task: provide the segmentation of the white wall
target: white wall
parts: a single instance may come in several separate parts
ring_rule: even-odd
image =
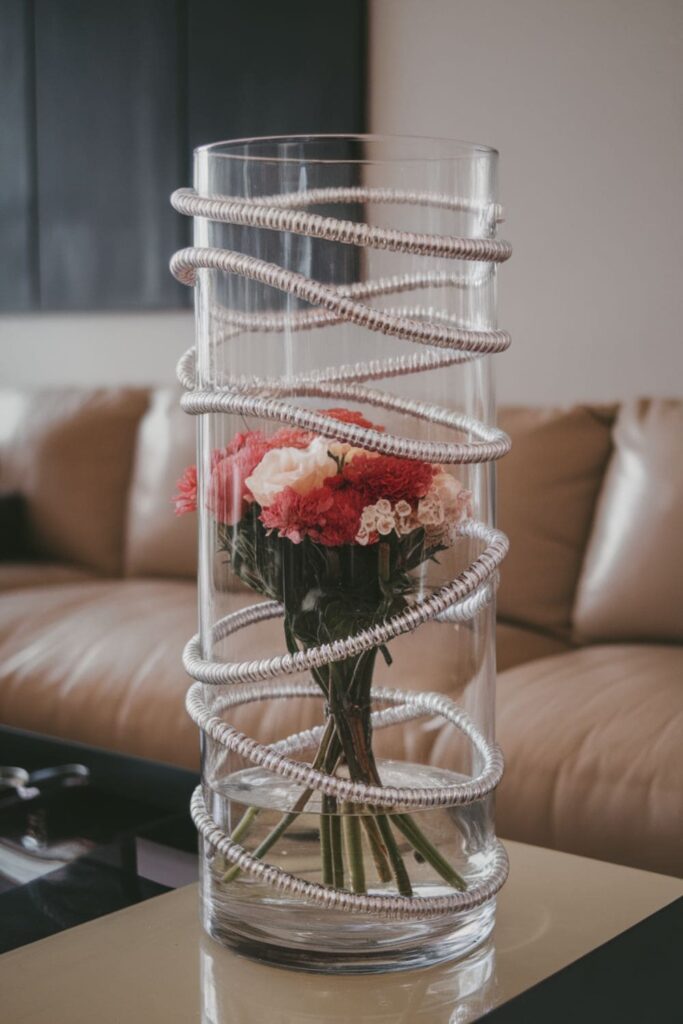
[[[634,394],[683,394],[683,116],[683,3],[679,0],[371,0],[370,128],[376,132],[447,136],[487,143],[501,150],[501,194],[508,216],[501,235],[512,240],[516,252],[500,273],[500,324],[513,332],[513,350],[497,359],[500,398],[510,401],[557,402],[610,399]]]
[[[49,314],[0,317],[0,385],[21,387],[113,385],[126,384],[171,384],[175,381],[174,370],[177,359],[193,342],[193,317],[189,312],[134,314]]]

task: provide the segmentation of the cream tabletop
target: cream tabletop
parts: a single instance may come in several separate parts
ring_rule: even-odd
[[[682,880],[510,842],[511,876],[499,898],[498,922],[492,942],[458,964],[404,973],[339,978],[280,970],[238,958],[203,935],[198,921],[198,889],[194,884],[0,956],[0,1020],[5,1024],[187,1024],[344,1024],[348,1022],[403,1022],[413,1024],[465,1024],[551,974],[682,895]]]

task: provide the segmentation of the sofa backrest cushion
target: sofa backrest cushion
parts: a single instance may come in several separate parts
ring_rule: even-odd
[[[197,514],[175,515],[172,499],[179,478],[186,467],[196,461],[195,438],[196,418],[183,412],[179,405],[180,393],[173,390],[157,390],[152,393],[149,407],[140,425],[129,499],[126,539],[125,574],[131,576],[195,577],[197,564]]]
[[[498,595],[498,610],[501,617],[509,621],[533,627],[563,639],[570,638],[572,606],[598,493],[611,449],[610,431],[615,410],[611,408],[578,406],[570,409],[540,409],[514,408],[502,409],[498,422],[512,437],[512,451],[498,462],[498,525],[508,534],[511,543],[510,552],[501,569],[501,584]]]
[[[602,488],[578,588],[574,617],[577,641],[617,640],[683,641],[683,400],[644,400],[625,403],[620,410],[614,433],[615,448]]]
[[[118,575],[122,568],[125,513],[137,427],[149,399],[145,389],[121,389],[82,390],[72,389],[29,392],[0,391],[0,491],[21,494],[25,500],[30,543],[36,555],[78,564],[107,575]]]

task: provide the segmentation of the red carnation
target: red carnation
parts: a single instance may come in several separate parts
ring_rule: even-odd
[[[344,466],[341,476],[340,486],[351,488],[362,496],[363,505],[373,504],[382,498],[394,503],[401,500],[409,501],[424,497],[429,489],[435,471],[433,466],[427,463],[393,456],[363,455],[357,456]]]
[[[368,420],[359,412],[343,408],[333,408],[335,409],[321,410],[322,415],[333,418],[342,422],[352,424],[357,426],[382,432],[386,429],[382,426],[375,424]]]
[[[298,428],[286,426],[281,428],[267,441],[270,449],[284,447],[302,449],[307,448],[316,436],[311,432]]]
[[[316,539],[325,546],[335,546],[353,543],[360,527],[360,518],[363,506],[362,496],[356,491],[344,489],[333,491],[334,499],[332,504],[325,514],[323,524]]]

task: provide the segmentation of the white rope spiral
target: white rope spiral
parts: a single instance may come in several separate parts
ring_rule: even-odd
[[[431,370],[504,351],[510,344],[508,332],[469,325],[449,313],[418,305],[408,308],[376,309],[361,300],[429,287],[480,287],[490,279],[490,265],[510,258],[510,244],[491,237],[502,216],[501,207],[438,193],[358,187],[313,190],[253,198],[199,196],[191,189],[176,190],[171,201],[180,213],[221,223],[288,232],[338,243],[423,256],[475,261],[483,266],[475,275],[429,271],[346,285],[329,285],[251,256],[225,249],[192,247],[177,252],[171,260],[171,270],[180,282],[194,286],[197,270],[212,270],[256,281],[309,303],[310,311],[253,314],[215,306],[211,311],[213,340],[217,346],[244,332],[315,330],[346,322],[421,346],[424,352],[325,368],[292,378],[231,377],[211,389],[196,388],[194,348],[185,353],[177,365],[178,378],[186,391],[181,404],[189,414],[231,413],[293,425],[374,452],[447,465],[476,464],[498,459],[509,450],[509,438],[500,430],[452,410],[369,387],[367,382]],[[187,709],[201,730],[222,747],[307,789],[378,809],[423,808],[464,805],[483,799],[497,786],[503,771],[502,755],[452,700],[439,694],[374,688],[372,700],[388,706],[371,713],[376,729],[430,714],[451,723],[472,745],[479,768],[476,777],[442,786],[402,787],[366,785],[320,771],[291,757],[320,741],[321,726],[270,744],[260,744],[223,721],[223,712],[250,701],[321,696],[315,684],[290,681],[288,676],[358,655],[433,621],[463,622],[474,617],[492,599],[499,566],[507,551],[507,539],[500,531],[471,520],[460,525],[458,534],[482,546],[478,556],[453,580],[384,622],[328,644],[248,662],[204,660],[198,635],[185,647],[184,666],[195,682],[188,692]],[[228,836],[207,813],[200,786],[192,797],[192,818],[209,845],[251,877],[278,890],[327,907],[394,918],[419,918],[475,908],[495,895],[507,876],[507,856],[496,840],[488,872],[462,892],[431,897],[352,893],[307,882],[255,857]],[[478,215],[483,238],[468,238],[401,231],[306,212],[306,207],[323,204],[368,202],[432,207]],[[343,399],[393,411],[445,427],[459,439],[431,443],[337,421],[295,402],[304,397]],[[263,601],[224,617],[211,630],[214,644],[244,628],[284,613],[278,602]],[[202,685],[231,687],[209,708]]]

